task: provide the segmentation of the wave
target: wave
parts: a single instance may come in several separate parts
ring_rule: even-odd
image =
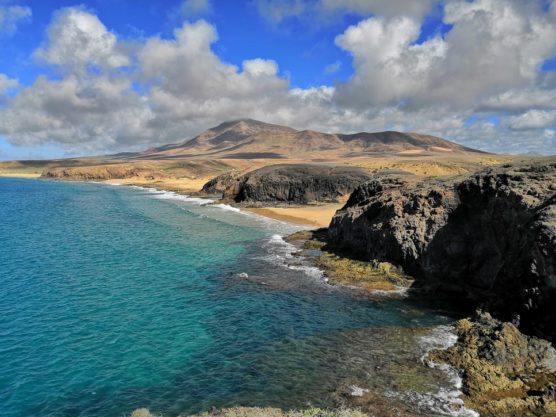
[[[293,253],[298,252],[298,248],[294,245],[285,241],[281,235],[275,234],[263,242],[262,246],[268,254],[259,258],[275,265],[297,271],[301,271],[313,278],[322,280],[323,283],[326,283],[323,271],[316,267],[302,264],[292,264],[292,260],[301,260],[301,258],[295,257]]]
[[[426,357],[431,350],[440,349],[447,349],[454,345],[457,341],[457,337],[454,332],[454,326],[442,325],[436,327],[428,334],[420,338],[419,343],[422,351],[421,362],[429,367],[441,370],[448,376],[450,386],[445,388],[441,388],[437,393],[421,393],[412,391],[408,391],[402,394],[398,393],[392,393],[392,396],[403,396],[405,401],[410,401],[422,410],[429,410],[439,416],[460,417],[480,417],[479,413],[473,410],[466,408],[461,397],[463,394],[461,390],[462,384],[462,379],[456,369],[446,364],[434,362]]]

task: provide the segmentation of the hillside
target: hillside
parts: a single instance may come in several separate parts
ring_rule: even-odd
[[[390,131],[374,133],[363,132],[354,134],[330,134],[307,130],[299,131],[289,127],[275,125],[249,119],[243,119],[223,123],[200,134],[192,139],[176,144],[167,145],[137,154],[129,154],[125,157],[132,159],[163,159],[181,157],[189,157],[243,159],[255,159],[259,158],[282,159],[302,158],[314,160],[387,155],[422,155],[441,154],[445,155],[456,154],[481,153],[480,151],[462,146],[444,139],[428,135]]]

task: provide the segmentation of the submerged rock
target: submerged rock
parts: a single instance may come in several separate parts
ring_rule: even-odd
[[[467,319],[459,321],[456,326],[458,342],[446,350],[434,350],[427,355],[430,360],[444,362],[460,370],[463,378],[463,391],[466,396],[466,402],[470,407],[480,411],[482,416],[556,416],[556,399],[554,395],[554,385],[556,378],[554,363],[556,352],[549,342],[533,337],[524,336],[513,324],[496,320],[487,313],[479,313],[472,321]]]
[[[505,320],[514,320],[525,331],[556,340],[556,311],[553,306],[556,301],[556,159],[552,158],[532,163],[519,163],[487,169],[471,176],[444,180],[430,179],[419,182],[396,179],[374,180],[361,185],[352,194],[347,203],[334,217],[329,229],[328,243],[337,250],[346,251],[363,260],[377,259],[402,266],[405,272],[417,278],[422,286],[456,293],[467,298],[470,306],[483,306]]]

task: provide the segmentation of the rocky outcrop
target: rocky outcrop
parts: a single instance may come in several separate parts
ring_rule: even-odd
[[[238,178],[242,175],[236,171],[232,171],[218,176],[212,179],[205,184],[201,189],[201,193],[209,195],[214,195],[219,194],[223,195],[226,190],[234,186],[238,182]]]
[[[362,185],[355,190],[345,206],[333,219],[329,229],[329,244],[339,250],[346,250],[364,260],[377,259],[402,266],[406,272],[417,278],[421,286],[454,292],[460,296],[466,296],[470,305],[481,305],[505,320],[520,322],[522,330],[556,340],[556,310],[552,307],[556,300],[556,160],[552,158],[532,163],[519,163],[490,168],[466,178],[454,178],[442,181],[434,179],[416,183],[398,179],[375,180]]]
[[[353,167],[314,165],[274,165],[258,169],[238,177],[228,174],[216,178],[203,187],[204,191],[217,190],[222,184],[226,185],[223,194],[223,198],[237,202],[269,202],[274,203],[278,202],[303,204],[311,202],[336,202],[339,198],[352,192],[354,188],[372,178],[359,168]]]
[[[521,334],[514,325],[495,320],[487,313],[479,313],[471,320],[461,320],[456,325],[458,340],[456,344],[446,350],[438,350],[428,353],[428,360],[447,363],[461,371],[463,382],[462,388],[467,405],[481,412],[481,416],[556,416],[556,352],[549,342]]]
[[[112,165],[101,165],[77,167],[56,167],[47,169],[42,173],[41,177],[45,178],[65,180],[92,181],[98,181],[114,179],[136,178],[151,179],[165,178],[167,176],[162,172],[153,168],[124,164],[114,164]]]

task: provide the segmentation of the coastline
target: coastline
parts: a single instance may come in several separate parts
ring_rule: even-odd
[[[316,226],[315,224],[307,223],[309,220],[301,216],[316,210],[322,212],[331,211],[334,205],[328,205],[331,207],[315,206],[308,206],[306,211],[304,207],[278,208],[274,207],[266,208],[257,208],[253,209],[234,207],[234,211],[239,211],[250,212],[268,218],[296,225],[301,225]],[[116,181],[102,181],[98,184],[131,186],[160,191],[166,191],[174,193],[178,196],[183,195],[187,195],[183,188],[179,190],[163,188],[158,188],[154,182]],[[461,408],[461,412],[470,414],[461,414],[464,415],[476,415],[467,408]],[[454,405],[464,406],[463,399],[462,402],[457,401]],[[284,214],[291,210],[298,216]],[[211,200],[206,197],[207,204],[211,204]],[[311,239],[303,239],[307,242],[311,242]],[[200,197],[194,196],[190,197],[200,199]],[[219,203],[214,202],[216,207]],[[365,275],[369,272],[365,270]],[[37,178],[35,177],[25,177],[28,178]],[[294,219],[299,221],[290,221]],[[79,181],[82,182],[90,182],[88,181]],[[338,284],[343,285],[339,281]],[[437,363],[437,366],[442,366]],[[307,249],[311,249],[309,246]],[[364,285],[362,288],[365,289]]]
[[[14,173],[4,172],[0,171],[0,178],[4,177],[5,178],[20,178],[37,179],[41,177],[41,174],[35,173]]]
[[[344,205],[340,203],[329,203],[329,204],[286,207],[246,207],[240,209],[266,217],[299,225],[308,225],[318,227],[327,227],[332,219],[336,211]]]

